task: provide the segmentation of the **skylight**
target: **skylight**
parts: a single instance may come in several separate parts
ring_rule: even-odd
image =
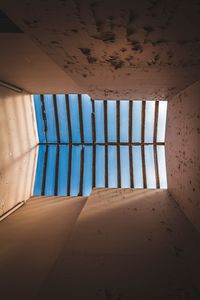
[[[39,147],[34,189],[34,195],[65,196],[89,195],[93,187],[124,188],[167,188],[165,153],[165,134],[167,107],[167,101],[133,101],[123,100],[119,101],[111,100],[93,100],[87,95],[68,94],[70,95],[34,95],[34,101],[39,140]]]

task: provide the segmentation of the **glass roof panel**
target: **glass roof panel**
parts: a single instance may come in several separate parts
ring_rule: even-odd
[[[165,146],[163,145],[158,145],[157,148],[158,164],[159,175],[160,183],[160,188],[166,189],[167,187],[167,176],[166,167],[165,150]]]
[[[76,196],[79,194],[80,178],[80,165],[81,151],[82,147],[80,146],[72,146],[72,158],[71,175],[71,179],[70,192],[70,196]]]
[[[92,141],[92,104],[91,100],[89,96],[85,94],[83,94],[82,97],[82,103],[83,119],[84,137],[84,142],[89,143],[93,142]]]
[[[167,111],[167,101],[159,101],[159,106],[158,121],[157,138],[157,142],[164,142],[165,140],[166,125]]]
[[[91,193],[92,189],[92,171],[93,153],[93,147],[91,146],[85,146],[84,149],[84,166],[83,183],[83,196],[87,196]]]
[[[142,114],[142,101],[133,101],[133,105],[132,122],[132,141],[135,142],[141,142],[141,132]]]
[[[108,187],[111,188],[116,188],[118,186],[117,175],[117,151],[116,146],[108,146]]]
[[[69,94],[69,100],[70,112],[70,116],[72,132],[72,142],[75,143],[79,143],[80,141],[80,125],[79,112],[78,99],[78,95],[74,94]]]
[[[155,101],[146,101],[146,105],[145,122],[145,142],[150,143],[154,142],[153,141],[154,130],[154,126],[155,108]]]
[[[46,116],[47,124],[47,141],[50,142],[56,142],[57,140],[56,130],[55,121],[55,116],[53,100],[53,95],[44,95],[44,103]]]
[[[116,101],[108,101],[107,104],[107,108],[108,130],[108,142],[116,142],[117,137],[116,134]]]
[[[130,188],[130,174],[129,157],[129,146],[120,146],[120,152],[121,170],[121,187],[124,188]]]
[[[120,101],[120,142],[128,142],[129,134],[129,101],[122,100],[124,101]]]
[[[98,146],[97,144],[96,149],[96,187],[105,187],[105,146]]]
[[[50,196],[54,196],[55,188],[55,176],[56,158],[56,145],[51,145],[51,147],[48,147],[48,151],[47,166],[46,174],[45,191],[45,195]]]
[[[96,135],[96,142],[103,143],[105,142],[104,131],[104,104],[102,100],[99,100],[95,101],[95,117]]]
[[[133,164],[134,182],[134,187],[137,188],[143,188],[143,178],[142,165],[141,150],[141,146],[134,146],[132,147],[133,157]]]
[[[66,106],[66,102],[65,95],[57,95],[56,99],[57,103],[58,116],[60,136],[60,142],[63,143],[68,143],[69,141],[68,128],[67,115]]]
[[[155,168],[154,159],[154,150],[152,145],[145,145],[145,154],[146,170],[147,188],[156,188]]]
[[[105,187],[105,182],[108,178],[108,187],[113,188],[119,187],[128,188],[133,185],[134,188],[143,188],[143,183],[147,182],[147,188],[167,188],[166,166],[165,155],[165,137],[167,106],[167,101],[160,101],[155,105],[155,101],[135,101],[131,102],[127,100],[118,101],[114,100],[102,101],[104,100],[94,100],[94,103],[87,94],[79,95],[74,94],[64,95],[61,94],[57,95],[34,95],[35,112],[40,145],[39,148],[34,190],[34,195],[52,195],[66,196],[89,195],[92,189],[93,179],[95,187]],[[157,143],[160,143],[157,147],[153,146],[154,136],[156,132],[156,122],[157,124]],[[129,141],[129,134],[131,134],[131,128],[129,128],[131,112],[132,114],[132,141]],[[145,140],[141,144],[142,128],[144,128]],[[119,111],[119,120],[120,128],[117,127],[117,114]],[[145,112],[145,117],[144,124],[142,124],[142,113]],[[118,141],[117,132],[118,128],[120,135],[120,142]],[[105,133],[108,137],[108,143],[105,143]],[[70,131],[72,134],[72,140],[69,144]],[[105,108],[107,108],[107,118],[104,119],[106,112]],[[105,167],[106,157],[109,164]],[[105,148],[109,151],[107,158]],[[130,162],[134,165],[130,169]],[[144,151],[140,152],[143,146]],[[159,117],[156,121],[154,117]],[[130,183],[133,178],[134,183]],[[145,111],[141,112],[144,107]],[[48,149],[47,153],[44,149]],[[133,170],[133,174],[129,173]],[[93,164],[95,168],[93,171]]]
[[[58,179],[58,196],[65,196],[67,195],[67,191],[68,185],[67,187],[68,181],[68,172],[69,154],[69,146],[65,145],[60,145],[59,148],[60,153],[59,154],[59,162]]]

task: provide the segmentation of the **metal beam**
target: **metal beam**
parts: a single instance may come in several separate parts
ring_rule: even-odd
[[[79,112],[79,117],[80,131],[81,143],[83,146],[84,142],[84,133],[83,122],[83,118],[82,103],[82,99],[81,94],[78,94],[78,98]]]
[[[133,106],[133,102],[131,101],[129,101],[129,144],[133,143],[132,142],[132,118]]]
[[[150,145],[165,145],[165,143],[163,142],[159,142],[155,144],[154,143],[144,142],[146,143],[138,142],[131,142],[133,143],[125,142],[120,142],[120,145],[129,146],[129,145],[132,146]],[[86,143],[85,141],[84,145],[89,146],[97,145],[104,146],[107,144],[109,146],[116,146],[119,144],[116,142],[109,142],[105,144],[105,143],[98,142],[94,143]],[[53,142],[45,143],[40,142],[39,145],[47,145],[45,144],[52,145],[73,145],[77,146],[82,144],[80,143],[62,143],[57,143]]]
[[[105,145],[105,187],[108,187],[108,145]]]
[[[97,143],[96,142],[96,131],[95,116],[95,101],[93,100],[91,100],[92,104],[92,136],[93,144]]]
[[[70,192],[71,178],[71,173],[72,157],[72,147],[70,144],[69,148],[69,152],[68,163],[68,174],[67,189],[67,196],[70,196]]]
[[[108,187],[108,132],[107,115],[107,102],[108,101],[104,100],[104,128],[105,144],[105,187]]]
[[[158,119],[159,105],[159,101],[156,101],[155,103],[155,107],[154,124],[154,144],[153,148],[154,154],[155,173],[156,181],[156,186],[159,190],[160,186],[160,182],[159,175],[158,164],[157,147],[156,145],[157,141],[157,131]]]
[[[68,93],[66,96],[65,94],[66,106],[67,119],[68,127],[69,143],[70,145],[72,142],[72,132],[71,125],[70,112],[69,97]]]
[[[141,148],[142,162],[143,178],[143,184],[144,188],[147,188],[146,171],[145,154],[144,144],[145,134],[145,121],[146,105],[146,101],[142,101],[142,125],[141,123],[142,131],[142,141],[141,139],[142,144]]]
[[[155,101],[155,107],[154,122],[154,133],[153,142],[156,143],[157,143],[157,131],[158,119],[159,105],[159,101]]]
[[[48,159],[48,143],[46,146],[44,159],[43,172],[42,184],[42,188],[41,195],[44,196],[45,194],[46,178],[47,161]]]
[[[144,143],[145,137],[145,122],[146,106],[146,101],[142,101],[142,116],[141,131],[141,143]]]
[[[80,181],[79,188],[79,192],[78,196],[82,196],[83,194],[83,183],[84,167],[84,148],[83,146],[81,150],[80,165]]]
[[[96,185],[96,132],[95,115],[95,102],[94,100],[90,100],[92,101],[92,129],[93,151],[92,169],[92,187],[94,188]]]
[[[132,124],[133,108],[133,103],[130,99],[129,104],[129,162],[130,178],[130,187],[133,188],[134,188],[134,184],[133,171],[133,164],[132,147]]]
[[[58,194],[58,185],[59,169],[59,161],[60,153],[60,149],[59,145],[57,145],[56,154],[56,160],[55,179],[54,194],[56,197]]]
[[[118,184],[118,188],[121,188],[121,169],[120,152],[120,101],[116,101],[116,127],[117,135],[116,133],[117,137],[117,172]]]
[[[104,130],[105,144],[109,143],[108,142],[108,131],[107,116],[107,102],[108,101],[104,100]]]
[[[142,162],[143,179],[143,187],[146,188],[147,188],[146,171],[146,167],[145,156],[145,151],[144,147],[146,146],[142,145],[141,148]]]
[[[44,100],[44,95],[42,94],[40,95],[41,107],[42,111],[42,115],[44,126],[44,131],[46,143],[47,143],[47,138],[48,130],[47,123],[46,114]]]
[[[116,112],[116,122],[117,138],[117,142],[119,145],[120,141],[120,101],[116,101],[116,107],[117,105]]]
[[[96,145],[94,145],[93,148],[93,155],[92,170],[92,187],[95,187],[96,185]]]
[[[153,146],[154,158],[155,171],[156,183],[156,188],[159,189],[160,189],[160,180],[159,176],[158,161],[157,150],[157,146],[155,145]]]
[[[56,130],[57,140],[59,144],[60,142],[60,136],[59,121],[58,115],[57,102],[56,96],[54,93],[53,97],[54,111],[55,120]]]
[[[132,151],[132,147],[133,146],[129,145],[129,161],[130,177],[130,188],[134,188],[134,183],[133,168],[133,158]]]
[[[120,153],[120,145],[117,145],[117,168],[118,182],[118,188],[121,188],[121,168]]]

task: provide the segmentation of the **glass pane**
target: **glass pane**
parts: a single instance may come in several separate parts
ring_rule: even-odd
[[[111,188],[111,187],[116,188],[118,186],[117,175],[117,151],[116,146],[108,146],[108,187]]]
[[[40,145],[38,148],[38,152],[37,167],[35,177],[34,192],[34,196],[39,196],[41,195],[42,185],[43,175],[44,161],[46,145]]]
[[[133,159],[133,167],[134,183],[134,187],[137,188],[143,188],[143,176],[142,165],[141,150],[141,146],[134,146],[132,147]]]
[[[105,142],[104,135],[104,104],[102,100],[96,100],[95,103],[95,117],[96,135],[96,142],[103,143]]]
[[[82,97],[82,103],[83,119],[84,137],[84,142],[89,143],[93,142],[92,141],[92,103],[90,98],[87,94],[83,94]]]
[[[45,143],[46,141],[44,130],[44,123],[42,113],[42,108],[41,104],[40,95],[34,95],[34,101],[35,111],[36,119],[38,134],[39,142],[41,143]]]
[[[153,141],[154,127],[155,105],[155,101],[146,101],[146,105],[145,122],[145,142],[150,143],[154,142]]]
[[[92,190],[92,170],[93,152],[93,147],[91,146],[85,146],[84,149],[84,167],[83,184],[83,196],[89,196]]]
[[[103,146],[96,146],[96,187],[105,187],[105,147]]]
[[[157,150],[158,164],[159,175],[160,183],[160,188],[166,189],[167,187],[167,182],[166,167],[165,150],[165,146],[161,145],[162,146],[157,146]]]
[[[129,132],[129,114],[129,101],[120,101],[120,141],[123,142],[128,142]]]
[[[72,157],[71,174],[71,179],[70,192],[70,196],[77,196],[79,192],[80,178],[80,164],[81,152],[82,146],[72,146]]]
[[[52,196],[54,195],[55,183],[55,177],[56,159],[56,145],[52,145],[48,147],[48,156],[47,161],[46,176],[45,191],[45,195]]]
[[[151,145],[147,145],[149,146],[145,146],[145,156],[146,174],[147,184],[147,188],[156,188],[155,168],[154,161],[154,153],[153,146]]]
[[[116,134],[116,101],[112,101],[111,100],[107,101],[107,111],[108,129],[108,142],[116,142],[117,139]]]
[[[167,101],[159,101],[159,109],[157,131],[157,142],[164,142],[165,140],[166,125],[167,109]]]
[[[80,127],[79,114],[78,99],[78,95],[74,94],[70,94],[69,97],[70,115],[71,124],[72,132],[72,142],[75,143],[80,143]]]
[[[58,196],[66,196],[67,194],[68,173],[68,168],[69,150],[69,146],[64,145],[60,145],[59,165],[58,182]]]
[[[129,147],[127,146],[120,146],[120,153],[121,171],[121,187],[124,188],[130,188],[130,174],[129,157]]]
[[[65,95],[60,95],[62,94],[58,95],[57,96],[57,103],[58,117],[60,133],[60,139],[61,143],[65,143],[69,142],[68,131],[67,115],[66,106],[66,102]]]
[[[133,142],[141,142],[141,131],[142,113],[142,101],[133,101],[133,105],[132,122],[132,138]]]
[[[47,124],[47,138],[48,142],[56,142],[57,140],[56,130],[55,123],[55,116],[54,111],[53,96],[51,95],[44,95],[44,101],[46,114]]]

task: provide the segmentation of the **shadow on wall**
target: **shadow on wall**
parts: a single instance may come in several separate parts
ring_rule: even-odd
[[[1,145],[0,150],[0,155],[1,159],[0,164],[0,215],[2,215],[18,203],[27,199],[31,196],[37,149],[36,145],[37,141],[34,122],[34,116],[32,108],[32,100],[31,95],[19,94],[2,87],[0,87],[0,125],[1,129],[0,134],[0,141]]]
[[[199,279],[200,258],[199,260],[200,242],[199,235],[181,212],[166,190],[142,190],[120,189],[94,189],[83,209],[68,240],[66,241],[59,258],[46,279],[39,294],[38,299],[69,299],[73,300],[82,299],[128,299],[186,299],[187,294],[189,299],[197,300],[200,292]]]

